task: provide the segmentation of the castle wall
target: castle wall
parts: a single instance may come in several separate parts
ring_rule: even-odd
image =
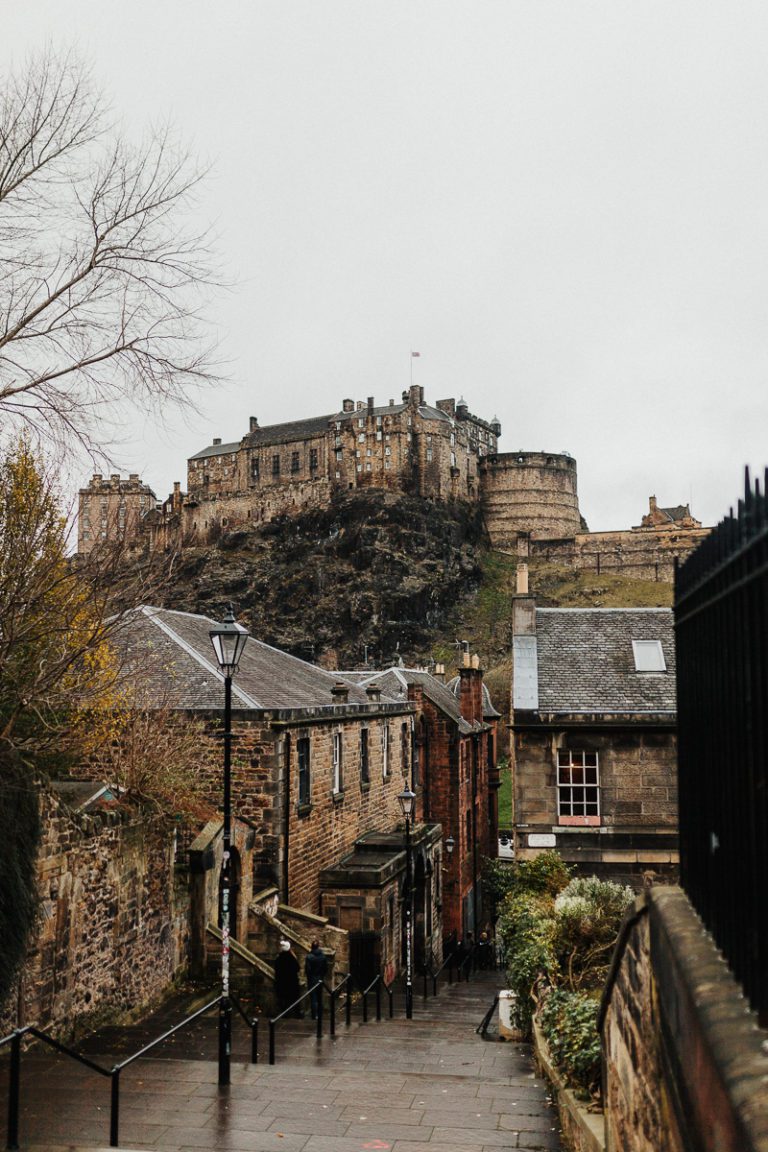
[[[582,528],[578,503],[576,462],[571,456],[542,453],[519,452],[491,455],[482,459],[479,464],[483,507],[487,527],[493,547],[501,549],[515,547],[518,534],[525,531],[536,539],[549,539],[575,536]]]
[[[673,583],[675,560],[683,561],[709,533],[709,528],[681,530],[660,530],[639,529],[591,533],[578,533],[574,537],[562,539],[538,539],[533,536],[516,544],[518,554],[537,557],[578,570],[593,572],[598,575],[610,573],[640,579]]]

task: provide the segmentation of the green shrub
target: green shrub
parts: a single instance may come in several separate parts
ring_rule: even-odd
[[[583,988],[598,988],[603,984],[616,938],[626,911],[635,899],[632,889],[594,877],[573,879],[557,896],[554,903],[555,927],[553,947],[561,975],[561,981],[574,991]]]
[[[598,1097],[600,1092],[601,1062],[601,1047],[597,1024],[599,1001],[594,995],[554,988],[548,994],[539,1013],[538,1018],[555,1064],[562,1073],[567,1084],[581,1096]]]

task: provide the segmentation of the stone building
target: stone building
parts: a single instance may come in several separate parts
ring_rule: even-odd
[[[567,862],[585,871],[641,887],[650,874],[674,877],[678,863],[676,760],[675,654],[672,611],[661,609],[538,609],[532,596],[521,594],[514,599],[511,739],[514,839],[517,858],[526,859],[546,848],[556,848]]]
[[[427,824],[439,824],[443,831],[443,854],[433,873],[416,874],[416,925],[424,918],[425,894],[432,890],[442,905],[444,934],[464,939],[470,930],[476,934],[491,912],[483,905],[482,886],[483,858],[496,856],[498,832],[498,713],[493,706],[477,659],[466,654],[464,665],[450,684],[424,670],[393,667],[377,673],[346,673],[342,675],[369,686],[378,685],[389,697],[409,700],[415,708],[415,752],[412,775],[418,818]],[[445,851],[445,842],[450,838],[454,844],[451,852]]]
[[[660,509],[654,496],[640,526],[624,530],[590,533],[579,509],[576,461],[566,453],[527,452],[498,453],[501,424],[472,415],[464,399],[426,403],[423,388],[413,385],[398,401],[377,407],[375,400],[344,400],[340,412],[263,427],[252,416],[248,433],[238,440],[224,443],[218,437],[188,460],[186,494],[178,481],[167,501],[158,504],[150,490],[132,475],[127,482],[114,475],[107,483],[98,475],[80,494],[79,551],[87,551],[96,539],[123,536],[138,549],[164,550],[208,543],[226,530],[328,506],[335,493],[369,487],[406,492],[432,500],[480,503],[491,546],[499,550],[548,559],[567,567],[672,582],[675,562],[686,557],[707,533],[685,505]]]
[[[199,538],[222,524],[265,521],[283,512],[290,513],[328,502],[333,491],[369,486],[398,489],[437,499],[479,500],[478,462],[485,455],[496,451],[501,428],[496,420],[488,422],[470,414],[465,401],[441,400],[434,407],[425,403],[423,388],[415,385],[402,394],[401,402],[377,406],[372,396],[365,402],[345,399],[339,412],[262,428],[252,416],[249,431],[241,440],[224,444],[218,439],[189,459],[183,533]]]
[[[249,908],[250,949],[265,959],[276,951],[278,932],[301,942],[296,915],[317,934],[323,925],[348,931],[351,959],[395,975],[400,969],[405,865],[404,834],[398,795],[410,781],[416,746],[413,703],[389,697],[376,685],[359,686],[252,639],[247,644],[233,687],[232,811],[252,830],[253,890],[261,909]],[[211,802],[218,805],[221,792],[221,747],[215,733],[222,717],[223,688],[208,634],[214,622],[201,616],[146,607],[134,611],[119,636],[128,673],[136,658],[150,707],[153,697],[205,721],[211,736],[200,749],[200,769],[207,781]],[[434,875],[441,852],[441,825],[420,814],[414,830],[414,852],[424,875]],[[442,921],[437,894],[431,889],[425,899],[420,948],[441,955]],[[213,828],[195,866],[208,871],[217,868],[220,834]],[[206,925],[193,907],[192,954],[201,965],[206,949]],[[366,884],[357,882],[358,873],[366,875]]]
[[[98,544],[119,541],[133,541],[141,536],[144,517],[157,506],[157,498],[149,486],[141,482],[138,474],[131,474],[127,480],[114,473],[106,480],[101,474],[95,473],[87,488],[80,489],[78,507],[78,551],[82,556],[90,553]]]

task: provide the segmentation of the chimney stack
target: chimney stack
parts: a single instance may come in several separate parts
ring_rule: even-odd
[[[342,682],[338,682],[331,688],[331,693],[334,705],[347,704],[349,697],[349,688],[347,684]]]

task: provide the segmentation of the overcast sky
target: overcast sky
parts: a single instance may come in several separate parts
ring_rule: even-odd
[[[411,349],[421,352],[413,373],[430,400],[463,395],[472,411],[502,423],[500,450],[566,450],[577,458],[581,509],[593,530],[636,525],[652,493],[662,505],[688,502],[705,523],[714,523],[740,493],[743,464],[768,464],[768,5],[747,0],[300,0],[130,0],[4,0],[0,65],[23,61],[29,49],[73,46],[88,61],[129,130],[169,116],[212,170],[199,211],[217,227],[219,260],[236,287],[217,299],[214,316],[229,377],[193,417],[172,416],[162,434],[136,417],[135,433],[120,451],[124,470],[139,471],[161,497],[186,476],[186,458],[218,437],[237,441],[255,414],[262,425],[336,411],[345,397],[386,401],[408,387]]]

